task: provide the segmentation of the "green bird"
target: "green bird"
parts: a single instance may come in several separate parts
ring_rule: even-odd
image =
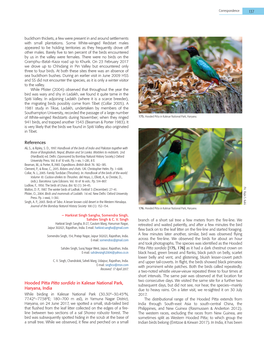
[[[162,160],[157,169],[155,175],[154,180],[153,182],[155,187],[159,187],[164,185],[174,179],[179,173],[181,169],[181,142],[180,140],[176,140],[172,142],[172,143],[169,151],[165,158]]]
[[[196,47],[192,46],[190,46],[184,49],[188,52],[190,56],[190,60],[193,72],[196,76],[203,80],[211,82],[209,86],[207,88],[202,94],[206,93],[213,83],[216,83],[218,86],[220,82],[221,83],[238,94],[240,96],[242,95],[234,89],[231,84],[227,81],[220,78],[220,77],[213,67],[208,63],[200,56],[198,51]]]

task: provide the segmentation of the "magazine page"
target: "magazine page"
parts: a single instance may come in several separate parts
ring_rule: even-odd
[[[1,173],[3,191],[1,199],[3,222],[1,257],[4,271],[1,283],[3,297],[2,314],[2,340],[56,340],[89,339],[104,340],[182,338],[186,340],[235,340],[263,340],[261,325],[263,314],[263,261],[261,208],[262,132],[257,126],[262,120],[262,81],[261,60],[264,50],[261,38],[264,11],[259,0],[252,6],[235,2],[146,3],[102,2],[15,2],[3,4],[1,39],[3,49],[1,54],[2,76],[1,84],[3,121],[1,139],[2,168]]]

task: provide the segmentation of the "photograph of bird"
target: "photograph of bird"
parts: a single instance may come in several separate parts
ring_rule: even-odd
[[[164,192],[168,193],[166,186],[166,183],[168,183],[171,181],[180,173],[182,160],[181,155],[181,142],[180,140],[176,140],[172,142],[172,143],[169,151],[165,158],[161,161],[156,171],[153,183],[155,187],[158,187],[163,186]]]
[[[194,46],[190,46],[184,49],[185,50],[189,53],[190,57],[190,61],[193,72],[197,77],[205,81],[207,81],[211,82],[204,92],[200,93],[202,94],[206,93],[213,84],[215,82],[218,86],[220,82],[221,83],[238,94],[240,96],[242,95],[233,88],[232,86],[229,82],[220,78],[220,77],[214,68],[207,62],[201,57],[196,47]]]

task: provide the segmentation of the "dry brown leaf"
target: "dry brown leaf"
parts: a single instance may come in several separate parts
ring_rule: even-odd
[[[146,105],[151,103],[151,98],[148,98],[142,102],[145,106]]]
[[[186,97],[186,93],[184,92],[180,94],[180,97]]]
[[[169,83],[163,83],[163,85],[161,87],[160,92],[163,93],[164,93],[167,88],[168,84]]]
[[[188,79],[187,82],[187,84],[190,90],[191,91],[193,87],[192,84],[191,80]]]
[[[230,76],[234,79],[236,79],[242,77],[242,74],[236,73],[230,73]]]
[[[172,64],[172,60],[170,56],[171,55],[167,55],[167,56],[169,60],[171,66]]]
[[[150,80],[153,84],[155,82],[153,78],[150,76],[148,76],[147,79],[148,83]]]
[[[198,81],[196,80],[194,85],[192,86],[197,89],[198,88],[202,86],[202,81],[200,80]]]
[[[150,105],[144,105],[139,107],[140,110],[144,110],[150,107],[148,106]]]
[[[142,61],[142,62],[140,66],[141,69],[147,65],[148,61],[148,57],[146,56],[145,56]]]
[[[172,102],[172,100],[166,99],[165,98],[164,104],[171,104]]]
[[[178,76],[179,78],[189,69],[190,63],[189,63],[185,65],[180,72]]]
[[[219,61],[215,60],[217,61],[209,62],[208,63],[215,68],[219,68],[223,67],[223,63]]]
[[[139,97],[139,101],[142,102],[146,99],[145,98],[143,94]]]
[[[226,90],[226,86],[219,86],[211,88],[216,91],[222,91]]]
[[[163,98],[163,96],[158,96],[158,97],[154,99],[154,103],[155,103],[162,100]]]
[[[144,37],[139,37],[139,48],[140,50],[144,50],[146,47],[146,38]]]
[[[174,81],[173,86],[176,86],[178,88],[182,87],[184,85],[182,81],[177,81],[179,82],[175,82]]]
[[[229,74],[231,77],[237,75],[243,75],[239,72],[232,72]]]
[[[235,56],[233,59],[233,64],[237,64],[238,59],[240,61],[242,60],[240,58]]]
[[[226,65],[227,66],[232,68],[233,70],[233,65],[232,64],[229,60],[225,59],[224,60],[224,61]]]
[[[149,49],[150,49],[155,52],[157,51],[157,47],[154,45],[156,44],[154,44],[148,40],[148,45]]]
[[[188,77],[193,76],[193,73],[191,72],[186,72],[183,74],[178,76],[179,79],[183,77],[185,78]]]
[[[158,64],[152,64],[155,65],[163,74],[163,68]]]
[[[220,77],[221,75],[221,77],[225,75],[226,72],[224,71],[219,71],[217,72]]]

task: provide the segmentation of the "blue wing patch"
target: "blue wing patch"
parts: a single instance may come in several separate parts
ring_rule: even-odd
[[[168,157],[169,156],[166,156],[159,165],[157,169],[158,169],[164,165]]]
[[[197,64],[202,71],[206,73],[209,77],[218,79],[219,80],[220,80],[219,76],[215,70],[205,61],[201,59],[200,59],[196,61]]]

